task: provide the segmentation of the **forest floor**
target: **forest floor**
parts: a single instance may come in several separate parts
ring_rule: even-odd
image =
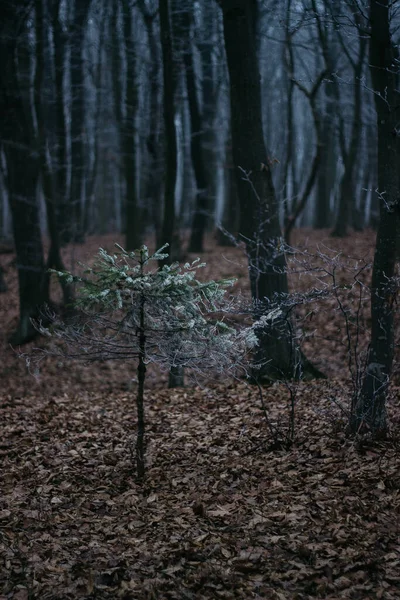
[[[282,382],[262,388],[272,433],[261,409],[258,389],[242,381],[207,381],[181,389],[166,390],[166,374],[150,369],[147,396],[147,474],[144,486],[136,483],[134,468],[135,418],[134,396],[136,387],[134,365],[108,363],[85,365],[46,357],[35,377],[28,370],[19,350],[8,346],[7,339],[16,323],[18,306],[15,260],[12,254],[0,255],[9,291],[0,295],[1,355],[0,436],[0,600],[101,598],[108,599],[277,599],[342,598],[390,600],[400,598],[400,381],[398,356],[388,408],[390,433],[387,439],[373,442],[366,437],[350,437],[345,431],[352,390],[349,365],[356,376],[361,370],[369,336],[368,296],[362,284],[369,282],[374,242],[373,232],[357,233],[342,241],[329,238],[328,233],[299,230],[293,241],[299,250],[289,262],[291,291],[319,289],[333,278],[338,294],[297,306],[299,333],[305,353],[329,378],[298,383]],[[238,248],[218,248],[208,239],[204,277],[238,276],[234,291],[248,293],[246,259]],[[64,251],[67,269],[78,259],[87,262],[100,245],[111,249],[113,238],[105,235]],[[286,446],[290,399],[295,401],[294,443]],[[41,339],[20,350],[29,355],[35,346],[47,347]]]

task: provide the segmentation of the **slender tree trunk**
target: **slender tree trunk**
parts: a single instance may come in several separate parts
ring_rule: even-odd
[[[217,162],[219,153],[216,126],[216,117],[218,110],[218,92],[216,82],[220,73],[215,73],[214,56],[214,50],[216,43],[221,43],[218,27],[218,17],[216,13],[218,9],[214,0],[205,0],[202,4],[204,41],[198,44],[200,55],[202,75],[201,83],[202,125],[203,137],[202,141],[203,151],[203,157],[206,157],[205,164],[208,194],[208,211],[209,215],[207,228],[214,224],[211,218],[215,213],[217,200],[218,182],[218,167]]]
[[[133,19],[131,4],[130,0],[123,0],[123,19],[124,39],[126,54],[126,91],[123,140],[122,139],[123,146],[124,164],[126,188],[126,249],[133,250],[137,248],[141,245],[141,229],[137,193],[136,143],[136,117],[138,104],[138,100],[136,78],[136,50],[134,42]]]
[[[8,290],[7,285],[5,281],[4,274],[4,270],[2,266],[0,266],[0,293],[4,293]]]
[[[237,190],[236,170],[233,163],[231,138],[228,136],[225,146],[225,160],[224,183],[224,206],[221,226],[217,231],[217,243],[221,246],[233,246],[236,242],[239,224],[238,220],[239,206],[239,200]]]
[[[150,108],[148,133],[146,143],[149,162],[146,175],[145,190],[145,197],[146,203],[149,207],[150,216],[155,230],[157,245],[160,246],[161,222],[160,205],[162,193],[162,152],[160,152],[161,142],[161,107],[159,99],[160,95],[160,54],[159,41],[156,36],[156,12],[152,13],[147,9],[145,0],[141,0],[139,6],[144,20],[148,38],[151,61],[151,66],[149,74],[150,88],[150,98],[149,102]]]
[[[399,151],[399,140],[396,128],[397,124],[397,114],[394,108],[398,106],[396,49],[391,38],[389,16],[389,0],[371,0],[370,7],[371,36],[370,43],[370,66],[375,97],[378,134],[378,186],[380,197],[380,218],[377,235],[372,278],[371,297],[371,315],[372,319],[371,340],[366,371],[360,395],[356,398],[351,425],[354,432],[361,430],[370,430],[376,434],[385,432],[387,427],[386,414],[386,397],[391,375],[394,350],[394,316],[393,312],[395,291],[392,280],[395,273],[395,260],[396,238],[398,233],[399,193],[398,159]]]
[[[70,210],[72,211],[73,219],[71,236],[75,241],[83,242],[83,218],[82,214],[85,167],[84,135],[85,119],[84,59],[83,51],[86,27],[91,0],[75,0],[74,15],[71,36],[71,92],[72,96],[71,107],[71,189]]]
[[[125,170],[125,165],[123,144],[124,134],[124,115],[122,110],[124,99],[122,94],[123,88],[122,79],[126,77],[122,60],[123,35],[119,21],[121,0],[113,0],[112,5],[112,12],[108,34],[111,40],[111,54],[110,58],[111,66],[112,90],[112,96],[114,113],[117,135],[117,143],[118,153],[121,158],[117,158],[116,165],[117,177],[118,181],[117,185],[121,188],[121,197],[125,195],[121,212],[123,216],[122,221],[122,230],[127,236],[126,217],[126,193]],[[103,105],[104,101],[101,96],[100,101]]]
[[[296,83],[299,88],[307,97],[310,103],[312,113],[315,132],[315,144],[316,148],[309,173],[301,195],[293,201],[291,211],[287,218],[284,234],[286,243],[290,244],[291,233],[299,216],[302,214],[315,183],[319,168],[322,156],[321,141],[321,123],[320,114],[317,105],[316,96],[327,71],[322,71],[309,92],[302,84]]]
[[[362,121],[362,82],[361,80],[367,43],[366,37],[360,34],[359,51],[359,57],[357,63],[353,63],[354,77],[354,110],[349,146],[346,150],[343,119],[340,128],[340,139],[345,171],[342,178],[339,197],[339,209],[335,227],[331,236],[340,237],[345,237],[348,232],[348,225],[351,217],[354,226],[355,205],[354,188],[353,184],[355,165],[356,165],[361,133]]]
[[[190,10],[187,5],[183,11],[182,20],[182,32],[185,37],[185,41],[183,51],[183,58],[185,70],[191,130],[190,145],[192,164],[195,176],[196,184],[196,199],[190,240],[189,245],[189,252],[200,253],[204,251],[204,237],[207,225],[208,217],[209,203],[207,173],[203,153],[203,124],[197,92],[195,69],[193,57],[193,50],[191,41],[192,17]]]
[[[137,476],[139,481],[143,481],[145,474],[145,428],[144,405],[144,390],[146,371],[146,347],[145,324],[145,302],[144,297],[142,297],[140,308],[139,352],[138,370],[137,411],[137,441],[136,446]]]
[[[294,146],[295,138],[294,120],[293,115],[294,110],[293,101],[294,90],[295,86],[293,74],[294,68],[294,58],[291,27],[290,25],[292,8],[292,2],[289,0],[287,2],[285,24],[285,46],[283,52],[283,59],[288,72],[287,91],[287,123],[286,127],[287,133],[285,162],[282,171],[282,187],[283,195],[282,200],[283,204],[284,224],[286,228],[289,218],[290,208],[296,197],[295,181],[292,177],[292,198],[289,198],[289,179],[290,169],[292,166],[292,174],[295,158],[295,150]]]
[[[64,77],[66,66],[66,34],[63,29],[63,24],[61,18],[61,0],[57,0],[54,4],[52,13],[53,21],[54,49],[55,81],[55,108],[56,172],[55,182],[57,198],[56,207],[57,227],[60,234],[60,240],[63,245],[71,239],[72,219],[68,194],[68,136],[65,111]]]
[[[177,172],[177,144],[175,124],[174,120],[175,116],[175,100],[176,78],[174,64],[170,17],[169,0],[159,0],[160,31],[162,51],[163,73],[163,101],[164,123],[165,149],[165,175],[164,198],[164,211],[161,238],[162,245],[169,244],[169,257],[174,251],[172,245],[174,240],[175,226],[175,191]]]
[[[60,238],[57,223],[54,181],[47,148],[47,140],[45,122],[43,111],[43,98],[42,89],[44,73],[44,39],[45,31],[44,27],[45,9],[45,0],[35,0],[36,23],[36,66],[34,82],[34,102],[37,126],[37,144],[39,151],[40,166],[42,187],[46,207],[48,228],[50,239],[50,245],[46,268],[48,269],[52,268],[59,271],[65,271],[60,250]],[[62,277],[60,283],[63,290],[64,300],[64,304],[67,305],[72,301],[72,292],[71,287]],[[45,287],[48,288],[49,284],[49,273],[46,273],[45,280]]]
[[[95,104],[94,117],[93,140],[92,148],[88,147],[86,152],[87,158],[86,162],[87,166],[87,171],[85,179],[85,201],[83,219],[83,235],[85,236],[95,231],[94,223],[95,217],[94,205],[95,201],[95,189],[97,180],[99,161],[99,140],[101,128],[100,121],[102,105],[101,97],[104,79],[109,80],[103,75],[104,63],[102,59],[104,54],[104,40],[106,36],[110,20],[112,24],[112,7],[109,6],[105,7],[100,15],[101,21],[96,59],[96,63],[93,69],[92,78],[92,82],[95,89]],[[111,209],[109,222],[112,220]],[[114,209],[116,203],[113,204]]]
[[[313,226],[317,229],[329,228],[332,224],[331,198],[333,193],[334,185],[336,174],[336,152],[332,151],[335,146],[334,135],[332,129],[332,117],[326,117],[323,121],[321,136],[321,155],[322,159],[318,177],[317,188],[316,201]]]

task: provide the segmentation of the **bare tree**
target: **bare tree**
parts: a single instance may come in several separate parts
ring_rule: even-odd
[[[159,0],[160,30],[162,52],[163,74],[163,93],[164,125],[165,147],[165,163],[164,212],[161,236],[161,240],[162,244],[169,244],[171,249],[170,256],[176,252],[175,223],[175,190],[177,174],[177,142],[175,126],[175,103],[176,75],[174,63],[169,0]]]
[[[356,402],[352,425],[353,432],[369,429],[375,433],[384,433],[387,427],[386,414],[386,399],[392,367],[394,350],[394,288],[396,236],[398,235],[399,191],[398,161],[399,151],[398,122],[397,107],[399,99],[397,88],[398,66],[397,49],[393,40],[390,25],[391,2],[387,0],[370,0],[370,23],[371,31],[369,59],[375,98],[378,136],[378,184],[380,200],[380,217],[377,235],[372,278],[371,301],[371,313],[372,321],[371,340],[366,371],[361,392]]]
[[[85,82],[83,50],[88,16],[92,0],[75,0],[74,7],[74,14],[71,26],[70,40],[71,72],[71,173],[70,206],[73,218],[72,225],[72,231],[68,233],[66,241],[73,239],[77,241],[83,241],[83,219],[82,215],[85,168],[84,136],[85,118]]]
[[[224,35],[230,82],[231,121],[233,156],[236,172],[240,211],[240,236],[246,243],[253,300],[263,302],[277,294],[288,294],[285,254],[280,248],[282,236],[279,221],[279,212],[264,140],[261,113],[260,78],[256,50],[255,22],[257,13],[256,0],[221,0],[220,4],[223,12]],[[277,322],[275,327],[260,335],[259,361],[264,364],[264,373],[275,377],[284,374],[290,377],[294,375],[296,359],[290,325],[286,320],[287,315],[283,315],[281,322]]]
[[[37,315],[38,307],[48,299],[45,281],[44,259],[39,218],[39,210],[36,191],[39,171],[38,157],[36,153],[34,125],[29,97],[30,83],[30,53],[28,39],[27,20],[31,10],[31,4],[23,0],[6,0],[2,5],[0,11],[0,110],[2,117],[0,121],[0,134],[7,165],[6,181],[12,216],[14,240],[16,249],[19,287],[20,317],[18,327],[13,337],[13,342],[17,344],[25,342],[36,333],[31,324],[31,318]]]

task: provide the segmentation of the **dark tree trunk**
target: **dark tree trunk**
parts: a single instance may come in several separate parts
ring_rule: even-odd
[[[122,60],[123,46],[123,34],[120,30],[119,23],[121,0],[113,0],[112,5],[112,12],[108,34],[111,40],[111,54],[110,58],[111,66],[112,90],[112,97],[115,119],[117,134],[117,147],[121,158],[116,160],[116,168],[118,183],[121,188],[121,196],[125,198],[121,207],[122,219],[122,231],[127,235],[126,220],[126,195],[125,166],[123,142],[124,136],[124,116],[122,108],[124,100],[122,92],[123,90],[123,77],[125,77],[124,69]],[[104,179],[104,168],[100,176]],[[100,102],[103,103],[103,98],[100,96]]]
[[[4,276],[4,270],[2,266],[0,266],[0,293],[4,293],[8,290],[7,285]]]
[[[189,8],[185,7],[182,16],[182,33],[185,37],[185,41],[183,51],[183,58],[185,70],[191,130],[190,135],[190,145],[192,164],[196,182],[196,199],[190,240],[188,250],[191,252],[200,253],[204,251],[204,235],[207,227],[209,204],[207,175],[203,153],[203,136],[204,130],[197,92],[195,69],[191,39],[192,19]]]
[[[68,137],[65,110],[64,77],[66,65],[66,34],[63,29],[63,25],[61,15],[61,0],[57,0],[54,4],[52,13],[53,21],[54,49],[55,83],[55,109],[56,173],[55,181],[57,198],[56,208],[57,220],[57,227],[60,233],[61,244],[65,244],[71,237],[72,221],[72,217],[68,195]]]
[[[292,8],[291,0],[288,0],[286,9],[285,28],[285,46],[283,50],[283,59],[288,72],[287,89],[287,123],[286,128],[287,132],[285,160],[282,171],[282,198],[284,219],[285,227],[288,222],[291,202],[296,198],[297,194],[295,171],[295,143],[294,106],[293,99],[295,86],[293,73],[294,69],[294,57],[292,39],[292,34],[290,24]],[[291,187],[292,195],[291,199],[288,195],[289,193],[289,174],[292,170],[292,185]]]
[[[103,79],[104,79],[102,58],[104,45],[104,40],[108,31],[109,23],[113,23],[112,14],[112,7],[105,7],[100,15],[102,23],[99,35],[97,57],[97,63],[92,75],[92,81],[95,88],[95,103],[93,143],[92,148],[88,147],[86,151],[87,159],[87,170],[85,180],[85,200],[83,220],[83,235],[91,234],[95,232],[95,213],[94,209],[95,193],[98,172],[99,160],[99,139],[101,130],[100,121],[102,108],[101,95],[103,91]],[[108,220],[110,222],[117,211],[116,206],[116,201],[112,206],[108,203],[110,209]],[[111,212],[114,207],[114,213]]]
[[[362,123],[362,74],[367,41],[364,35],[360,33],[359,50],[359,56],[357,62],[354,62],[349,55],[353,67],[354,75],[354,111],[349,146],[347,150],[344,132],[344,124],[342,119],[340,130],[340,142],[345,170],[341,182],[339,196],[339,209],[335,226],[331,236],[340,237],[345,237],[348,233],[348,225],[351,217],[352,224],[357,226],[356,209],[356,205],[353,181],[360,140]]]
[[[177,367],[171,367],[169,372],[168,387],[168,388],[172,389],[173,388],[184,387],[184,369],[181,365]]]
[[[71,92],[72,96],[71,109],[71,172],[70,209],[72,213],[72,223],[71,240],[83,242],[83,219],[82,215],[83,199],[83,189],[85,170],[84,134],[85,120],[85,87],[83,50],[86,27],[91,0],[75,0],[74,15],[70,40],[71,64]]]
[[[287,117],[287,132],[286,151],[285,162],[283,167],[282,184],[282,197],[284,217],[284,223],[287,225],[290,213],[290,206],[292,202],[296,197],[296,183],[292,177],[292,194],[290,199],[289,194],[289,176],[291,169],[293,174],[293,164],[295,160],[295,143],[294,145],[295,135],[293,113],[293,101],[294,83],[291,77],[288,82]]]
[[[169,252],[170,258],[175,249],[172,246],[174,240],[175,226],[175,189],[177,173],[177,144],[175,124],[174,120],[175,116],[175,104],[174,104],[176,84],[176,76],[174,64],[170,17],[169,0],[159,0],[160,31],[162,51],[163,73],[163,102],[164,124],[165,150],[165,174],[164,197],[164,211],[161,238],[162,245],[166,244],[170,245]]]
[[[44,260],[37,199],[38,161],[35,152],[35,138],[32,120],[28,102],[30,73],[18,73],[18,66],[29,61],[17,60],[17,48],[21,60],[21,54],[27,51],[28,44],[25,20],[26,3],[22,1],[3,4],[0,10],[0,134],[7,165],[7,185],[13,223],[13,230],[17,259],[19,290],[20,316],[18,328],[11,340],[16,344],[24,343],[33,337],[36,333],[30,319],[38,316],[40,307],[47,299],[44,272]]]
[[[335,124],[331,115],[323,119],[321,131],[321,164],[319,170],[314,218],[314,228],[319,229],[327,228],[332,226],[331,198],[333,193],[336,175]]]
[[[36,68],[34,82],[34,101],[37,125],[37,145],[39,153],[41,178],[42,188],[44,196],[46,208],[48,229],[50,238],[50,245],[47,263],[47,269],[52,268],[59,271],[64,271],[64,267],[60,250],[60,238],[57,223],[54,181],[47,149],[48,144],[47,139],[45,121],[43,110],[43,95],[42,90],[45,65],[44,55],[45,17],[45,4],[46,0],[35,0],[35,6],[36,18],[35,22],[36,28]],[[72,301],[72,294],[70,286],[62,277],[60,281],[63,290],[64,300],[64,304],[67,305]],[[49,282],[49,274],[46,272],[46,289],[48,288]]]
[[[349,171],[345,171],[340,182],[339,193],[339,202],[335,228],[331,233],[332,237],[344,238],[348,235],[349,215],[349,209],[353,199],[352,197],[353,193],[353,186]]]
[[[248,257],[252,297],[256,303],[267,303],[277,294],[286,294],[288,290],[285,255],[279,250],[282,237],[279,222],[279,212],[270,170],[266,162],[267,154],[263,136],[261,113],[260,79],[256,53],[254,23],[256,7],[256,0],[223,0],[221,4],[223,11],[225,45],[230,79],[231,120],[233,156],[236,172],[241,215],[240,226],[240,233],[246,244]],[[274,325],[260,332],[260,344],[257,360],[261,366],[262,374],[275,377],[290,377],[294,375],[296,359],[292,341],[290,321],[282,317]],[[260,311],[264,311],[264,306],[260,304]]]
[[[315,183],[319,168],[322,156],[321,145],[321,121],[319,112],[316,101],[316,96],[327,71],[322,71],[316,80],[310,91],[298,82],[295,83],[299,88],[308,98],[312,112],[315,131],[315,137],[316,147],[312,164],[301,195],[293,201],[290,212],[287,216],[284,233],[286,244],[290,244],[291,233],[299,216],[300,216],[304,209]]]
[[[145,323],[145,300],[142,296],[140,307],[139,347],[139,354],[137,371],[138,375],[138,387],[136,400],[137,412],[137,431],[136,454],[136,461],[137,477],[139,482],[143,482],[145,475],[145,423],[144,400],[144,392],[146,373],[146,346]],[[142,270],[141,275],[144,275]]]
[[[324,117],[321,119],[320,138],[321,160],[318,172],[317,190],[314,220],[314,228],[318,229],[327,228],[332,226],[332,216],[331,201],[334,195],[337,175],[337,144],[336,140],[337,116],[339,97],[339,91],[334,79],[324,87],[325,95]],[[330,54],[327,40],[323,33],[323,29],[321,26],[320,33],[320,38],[323,42],[325,49],[325,64],[328,76],[331,77],[335,70],[334,64]],[[321,114],[321,107],[319,111]]]
[[[222,222],[217,231],[217,243],[221,246],[231,246],[235,245],[237,237],[239,222],[239,201],[237,187],[236,171],[234,167],[232,155],[232,145],[229,137],[225,147],[225,169],[224,173],[225,177],[224,186],[224,204]]]
[[[197,46],[200,53],[202,75],[201,88],[202,107],[203,155],[206,159],[205,164],[208,193],[208,212],[210,216],[215,214],[217,198],[218,176],[217,160],[218,156],[218,143],[215,122],[218,106],[217,80],[221,73],[215,73],[214,56],[215,43],[220,43],[220,37],[218,28],[217,7],[214,0],[206,0],[202,2],[203,20],[203,32],[204,40]],[[213,225],[211,217],[206,225],[208,229]]]
[[[137,195],[136,143],[136,117],[138,105],[138,100],[136,78],[136,59],[134,39],[132,9],[130,0],[123,0],[122,4],[123,8],[123,17],[124,39],[126,55],[126,90],[124,124],[122,140],[123,146],[124,164],[126,188],[126,250],[132,250],[138,248],[141,244],[141,228]]]
[[[392,278],[395,273],[396,236],[398,232],[399,192],[398,160],[399,142],[396,134],[397,116],[395,109],[398,105],[396,51],[391,37],[389,19],[389,0],[371,0],[370,9],[371,36],[370,45],[370,66],[375,97],[378,134],[378,187],[380,195],[380,217],[377,235],[372,278],[371,297],[371,340],[366,371],[360,395],[356,398],[351,424],[353,432],[369,430],[376,434],[385,432],[387,427],[386,414],[386,397],[391,375],[394,350],[394,323],[393,306],[395,302]]]
[[[328,13],[323,20],[316,0],[311,0],[311,4],[316,21],[319,39],[326,71],[331,80],[325,87],[325,112],[320,130],[321,158],[321,164],[319,170],[320,177],[318,189],[314,225],[317,229],[331,226],[331,211],[330,204],[335,190],[337,169],[336,129],[339,100],[339,90],[335,75],[336,70],[333,41],[331,37],[332,28],[329,27],[326,19]],[[341,2],[324,3],[326,13],[330,12],[332,21],[336,23],[340,14]]]
[[[145,0],[141,0],[139,6],[142,13],[147,33],[151,62],[149,77],[150,82],[149,101],[150,108],[148,133],[146,143],[149,162],[146,174],[145,188],[145,198],[149,216],[150,217],[155,230],[157,245],[160,245],[161,223],[160,205],[162,190],[162,152],[160,152],[161,140],[161,108],[159,99],[160,93],[160,54],[159,41],[156,36],[157,32],[156,27],[156,12],[152,13],[147,9]]]

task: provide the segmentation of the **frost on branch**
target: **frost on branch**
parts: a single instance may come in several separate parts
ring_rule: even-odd
[[[249,351],[257,344],[255,327],[234,326],[229,322],[233,312],[237,312],[238,302],[227,296],[226,292],[235,280],[211,281],[198,281],[197,271],[205,266],[199,259],[181,266],[177,263],[158,268],[157,262],[166,256],[166,245],[152,254],[145,245],[134,252],[128,252],[116,244],[116,251],[112,254],[100,248],[93,266],[84,268],[83,275],[78,277],[68,273],[58,274],[78,284],[77,316],[67,324],[59,321],[54,317],[51,327],[39,327],[42,334],[58,337],[65,343],[62,353],[73,358],[82,358],[89,361],[113,359],[126,360],[140,356],[139,333],[142,327],[146,338],[146,363],[155,363],[165,368],[176,367],[186,367],[198,372],[231,372],[244,365]],[[141,310],[145,321],[141,324]]]

